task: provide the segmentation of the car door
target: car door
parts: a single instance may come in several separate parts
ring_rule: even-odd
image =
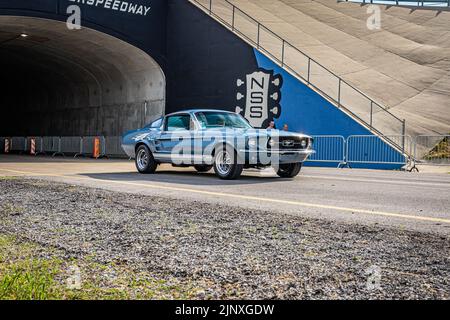
[[[159,138],[155,140],[155,145],[157,152],[157,158],[162,161],[178,164],[190,164],[192,160],[192,143],[191,134],[193,127],[191,116],[190,114],[175,114],[165,118],[163,129]]]
[[[217,140],[222,138],[222,132],[217,128],[208,128],[208,122],[204,113],[205,112],[199,112],[194,115],[197,121],[198,127],[194,135],[193,149],[194,157],[195,164],[212,164],[212,154]]]

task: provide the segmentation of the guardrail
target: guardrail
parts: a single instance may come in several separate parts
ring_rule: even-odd
[[[380,136],[370,135],[352,135],[346,138],[340,135],[314,135],[313,149],[317,152],[310,157],[309,162],[324,163],[333,163],[340,167],[349,167],[353,164],[368,164],[401,165],[405,169],[416,170],[418,165],[424,164],[429,165],[450,165],[450,135],[421,135],[414,137],[403,135]],[[0,137],[0,153],[42,154],[54,156],[86,156],[96,158],[106,157],[111,158],[128,158],[121,147],[122,138],[118,136],[105,137],[101,136],[67,137]],[[403,145],[404,149],[399,149],[391,145],[388,141],[395,141],[399,145]],[[31,147],[31,139],[35,140],[35,148],[33,153]]]
[[[333,102],[337,107],[341,108],[379,135],[387,137],[391,135],[406,135],[406,123],[404,119],[400,119],[361,91],[309,56],[292,44],[246,13],[227,0],[188,0],[221,23],[257,49],[263,52],[276,63]],[[390,124],[383,129],[375,125],[379,123],[385,123]],[[397,147],[404,148],[401,144]]]

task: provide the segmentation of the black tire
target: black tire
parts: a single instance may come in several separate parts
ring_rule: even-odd
[[[135,164],[138,171],[139,172],[143,174],[152,174],[156,171],[158,164],[155,160],[152,153],[146,145],[140,145],[136,151]]]
[[[277,175],[283,178],[293,178],[297,176],[300,172],[302,167],[302,163],[291,163],[289,164],[280,164],[280,165],[277,171]]]
[[[243,171],[244,165],[238,163],[238,157],[236,152],[232,147],[225,147],[216,149],[214,157],[214,163],[213,167],[216,174],[220,179],[227,180],[234,180],[239,178]]]
[[[194,168],[195,168],[197,172],[202,173],[204,173],[209,171],[214,167],[211,165],[195,165]]]

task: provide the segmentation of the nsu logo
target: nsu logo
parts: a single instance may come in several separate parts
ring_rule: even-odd
[[[236,108],[236,113],[239,113],[247,119],[254,128],[264,128],[268,127],[269,123],[275,119],[280,117],[281,113],[281,108],[280,104],[281,98],[281,89],[283,82],[282,75],[274,75],[274,71],[259,69],[259,70],[247,75],[246,76],[246,80],[238,79],[237,82],[238,92],[236,97],[239,105]]]

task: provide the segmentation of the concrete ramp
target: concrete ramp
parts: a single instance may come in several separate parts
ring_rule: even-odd
[[[434,10],[381,6],[381,30],[371,30],[367,29],[367,20],[371,14],[367,12],[368,5],[328,0],[230,0],[230,2],[312,58],[367,95],[401,119],[406,119],[407,127],[406,133],[411,135],[437,133],[441,134],[450,133],[450,12]],[[391,121],[378,121],[377,126],[380,131],[390,131]],[[215,0],[216,7],[221,4]]]

